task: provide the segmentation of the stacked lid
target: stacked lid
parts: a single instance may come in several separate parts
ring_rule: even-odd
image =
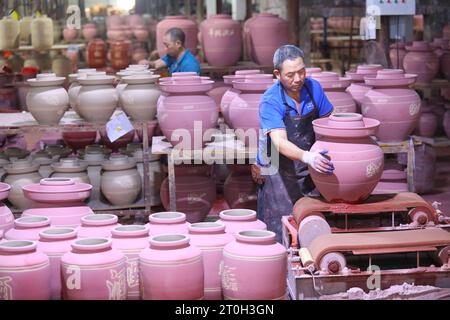
[[[417,74],[411,74],[405,73],[405,71],[401,69],[382,69],[377,71],[376,75],[368,75],[364,76],[364,80],[366,84],[377,88],[381,88],[406,87],[414,83],[417,78]]]
[[[378,64],[362,64],[364,65],[359,65],[356,70],[351,70],[346,72],[346,76],[352,78],[350,79],[354,82],[364,82],[364,77],[368,75],[376,75],[377,71],[383,69],[383,66]]]
[[[342,91],[344,90],[351,84],[352,80],[350,77],[339,77],[338,73],[332,72],[321,72],[319,73],[313,73],[312,72],[311,77],[319,82],[324,90],[329,90]]]

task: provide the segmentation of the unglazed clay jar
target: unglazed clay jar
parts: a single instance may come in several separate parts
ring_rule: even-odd
[[[49,228],[39,233],[38,250],[47,255],[50,262],[50,269],[51,277],[50,281],[51,299],[56,300],[61,299],[61,258],[63,255],[71,250],[71,242],[77,238],[77,231],[73,228]]]
[[[219,67],[235,65],[239,59],[241,54],[242,40],[242,36],[241,27],[238,21],[232,19],[230,15],[222,14],[219,14],[210,16],[200,24],[201,42],[206,59],[210,65]]]
[[[8,16],[4,16],[0,21],[0,50],[13,50],[19,47],[19,41],[20,25],[18,21]]]
[[[149,246],[149,231],[147,226],[137,225],[127,225],[125,226],[119,226],[112,229],[112,248],[117,250],[123,253],[125,257],[127,272],[126,270],[127,286],[127,300],[140,300],[140,294],[139,259],[139,255],[141,251]]]
[[[240,231],[253,229],[264,230],[268,229],[265,223],[257,219],[257,215],[256,211],[248,209],[230,209],[228,210],[224,210],[219,213],[220,220],[215,221],[225,225],[226,227],[225,231],[230,234],[235,234]]]
[[[53,24],[52,19],[44,15],[34,18],[31,24],[31,42],[34,49],[38,51],[42,51],[51,49],[54,40],[53,33]]]
[[[80,156],[84,162],[88,166],[87,169],[89,180],[92,186],[91,194],[89,200],[90,203],[100,200],[100,187],[102,164],[106,158],[105,154],[99,150],[89,150],[81,155]]]
[[[50,219],[46,217],[40,216],[35,216],[33,217],[23,217],[19,218],[14,221],[14,228],[11,229],[4,234],[4,238],[8,240],[26,240],[35,241],[39,240],[39,233],[44,230],[50,227],[51,223]]]
[[[47,144],[44,150],[49,153],[52,157],[57,159],[62,158],[69,156],[72,152],[73,151],[69,148],[61,144]]]
[[[276,236],[274,232],[263,230],[248,230],[239,232],[235,235],[236,239],[225,246],[223,253],[223,265],[221,269],[221,274],[222,290],[224,298],[228,300],[284,300],[286,296],[287,253],[285,248],[280,244],[276,242]]]
[[[37,244],[35,241],[21,240],[14,240],[10,241],[4,241],[0,242],[0,278],[2,281],[2,290],[0,296],[0,300],[48,300],[51,296],[50,282],[51,274],[49,258],[43,253],[37,250]]]
[[[14,217],[11,211],[7,206],[2,203],[0,205],[0,232],[3,234],[14,226]],[[0,182],[0,200],[3,200],[7,198],[9,191],[11,188],[8,184]]]
[[[61,54],[58,54],[54,59],[53,57],[52,66],[52,70],[58,77],[62,77],[66,78],[72,71],[72,64],[71,60],[67,57]]]
[[[190,244],[197,247],[202,251],[204,270],[204,300],[222,300],[222,290],[220,274],[220,266],[223,256],[223,248],[229,243],[234,240],[234,236],[225,232],[225,225],[220,223],[203,222],[191,224],[189,227],[189,232]]]
[[[87,69],[78,69],[78,72],[74,74],[70,74],[69,76],[69,80],[71,83],[68,90],[69,100],[70,107],[78,114],[77,105],[77,98],[81,87],[77,79],[77,78],[85,76],[88,73],[95,73],[97,69],[89,68]]]
[[[157,101],[161,93],[161,92],[155,84],[159,77],[158,75],[134,75],[123,77],[122,80],[126,85],[120,94],[120,100],[124,111],[134,120],[145,121],[153,120],[155,118],[157,110]]]
[[[29,184],[38,183],[42,178],[38,171],[39,169],[39,164],[32,162],[28,160],[17,160],[8,165],[5,166],[6,175],[4,179],[4,182],[10,185],[11,189],[9,194],[8,199],[16,208],[22,209],[26,209],[31,207],[31,200],[27,199],[22,191],[22,187]]]
[[[162,57],[166,54],[166,50],[164,46],[163,39],[166,32],[170,29],[174,27],[180,28],[185,34],[185,46],[193,55],[197,54],[198,37],[197,39],[198,29],[197,24],[193,21],[184,16],[165,16],[164,19],[159,22],[156,27],[156,44],[159,56]]]
[[[75,240],[71,245],[73,249],[62,256],[61,261],[62,289],[62,296],[64,300],[125,300],[127,296],[126,267],[125,256],[119,251],[112,248],[112,243],[111,239],[103,238],[87,238]]]
[[[406,46],[407,53],[404,58],[403,65],[404,69],[407,73],[418,74],[417,82],[422,83],[428,83],[432,81],[434,77],[438,74],[439,70],[439,60],[437,56],[433,51],[431,47],[428,42],[424,41],[414,41],[411,46]]]
[[[118,220],[118,216],[111,214],[93,214],[81,218],[81,225],[78,229],[78,237],[81,238],[104,237],[107,238],[111,237],[111,230],[116,227],[121,225],[117,224]]]
[[[44,150],[40,150],[32,155],[32,161],[39,164],[40,165],[39,170],[40,175],[44,178],[48,178],[50,174],[52,172],[50,164],[51,165],[57,159],[53,159],[53,157],[49,153]]]
[[[117,105],[118,97],[115,89],[113,86],[114,76],[109,76],[93,74],[87,74],[85,78],[77,78],[81,86],[77,99],[78,110],[81,116],[86,120],[90,122],[107,122],[113,114]]]
[[[189,224],[186,220],[186,214],[179,212],[174,212],[169,211],[165,212],[160,212],[149,215],[149,221],[148,226],[150,235],[171,234],[169,233],[183,234],[187,234]]]
[[[134,203],[141,192],[142,186],[142,181],[137,169],[135,160],[123,155],[112,155],[109,160],[105,161],[103,164],[103,171],[101,178],[101,191],[108,201],[114,205],[128,205]]]
[[[374,135],[380,123],[377,119],[363,118],[360,114],[352,113],[336,113],[327,118],[321,118],[313,121],[314,130],[318,138],[311,148],[310,151],[328,150],[327,156],[334,165],[334,171],[330,174],[322,174],[309,167],[309,173],[321,195],[329,202],[342,202],[357,203],[365,200],[371,193],[376,186],[383,172],[384,158],[383,150],[369,136]]]
[[[61,158],[60,161],[51,165],[53,172],[51,175],[52,178],[67,178],[71,179],[75,182],[85,183],[86,184],[91,184],[87,172],[87,164],[83,162],[76,158]]]
[[[31,88],[26,97],[27,108],[39,124],[52,125],[58,124],[67,109],[69,105],[69,97],[67,91],[62,86],[65,80],[65,77],[58,77],[54,74],[38,74],[36,78],[27,80],[31,87]]]
[[[142,300],[199,300],[204,298],[204,271],[202,253],[197,247],[190,245],[190,240],[186,235],[176,234],[164,234],[150,237],[150,247],[143,250],[140,254],[139,260],[140,270],[140,276],[142,284]]]
[[[31,26],[33,19],[31,16],[23,16],[19,22],[20,24],[20,41],[25,44],[28,45],[30,44]]]

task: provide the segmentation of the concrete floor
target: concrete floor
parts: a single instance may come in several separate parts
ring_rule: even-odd
[[[434,186],[433,190],[430,193],[421,195],[424,199],[431,203],[435,201],[442,203],[439,208],[445,215],[450,216],[450,157],[439,157],[437,162],[435,175]]]

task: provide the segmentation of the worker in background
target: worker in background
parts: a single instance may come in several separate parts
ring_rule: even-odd
[[[166,49],[166,55],[154,61],[143,61],[139,63],[149,64],[150,68],[159,69],[167,67],[169,70],[169,76],[176,72],[195,72],[200,75],[200,64],[191,52],[185,48],[185,34],[180,28],[170,28],[165,34],[163,38],[163,43]]]
[[[273,57],[274,74],[278,80],[275,84],[265,91],[261,99],[259,108],[260,134],[256,164],[252,165],[252,176],[259,185],[257,198],[258,206],[258,218],[266,223],[269,230],[274,231],[277,235],[277,240],[281,243],[281,216],[292,214],[293,206],[298,199],[304,196],[320,196],[308,172],[308,166],[313,170],[325,174],[331,174],[334,169],[333,165],[327,157],[327,149],[313,152],[309,151],[315,140],[315,135],[312,122],[318,118],[329,116],[333,112],[333,107],[326,96],[319,82],[306,76],[303,50],[293,45],[286,45],[277,49]],[[273,160],[276,152],[279,162]]]

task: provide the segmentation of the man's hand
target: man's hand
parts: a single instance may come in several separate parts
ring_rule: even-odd
[[[316,171],[320,173],[329,174],[333,173],[334,167],[331,161],[324,156],[328,153],[328,150],[320,150],[312,152],[308,151],[304,151],[302,159],[303,162],[307,164]]]
[[[258,165],[254,164],[252,164],[251,167],[251,171],[252,177],[255,183],[259,184],[263,184],[265,180],[265,178],[261,176],[261,169]]]

